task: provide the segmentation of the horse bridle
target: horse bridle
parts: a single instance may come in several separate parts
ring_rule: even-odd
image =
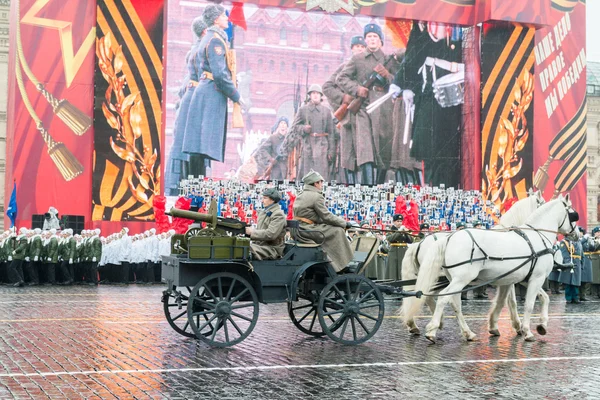
[[[575,222],[579,221],[579,214],[570,206],[565,202],[563,200],[563,204],[567,210],[567,213],[559,226],[559,228],[563,227],[564,224],[568,217],[569,223],[570,227],[571,225],[571,231],[566,235],[568,235],[572,234],[577,227],[577,224],[573,225],[572,226],[573,222]]]

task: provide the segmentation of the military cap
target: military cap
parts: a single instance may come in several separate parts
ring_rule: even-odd
[[[273,188],[267,188],[263,191],[262,195],[271,198],[274,202],[278,203],[281,199],[281,195],[279,191],[277,189]]]
[[[463,222],[461,221],[457,223],[456,222],[456,227],[457,229],[461,228],[465,228],[466,226],[467,225]]]
[[[356,45],[362,45],[366,47],[366,43],[365,42],[364,37],[358,35],[352,37],[350,42],[351,48]]]
[[[393,217],[393,221],[403,221],[404,218],[402,214],[395,214]]]
[[[204,21],[209,27],[214,25],[216,19],[220,16],[225,13],[225,9],[222,5],[218,4],[208,4],[204,10],[202,17]]]
[[[197,36],[199,40],[202,36],[204,32],[208,27],[203,17],[198,17],[193,20],[191,28],[193,33]]]
[[[321,174],[311,169],[303,178],[303,180],[304,184],[311,185],[320,181],[324,181],[324,179]]]
[[[383,45],[384,37],[383,32],[381,27],[379,25],[373,23],[367,24],[364,29],[364,35],[362,36],[366,37],[368,33],[376,33],[380,38]]]
[[[280,116],[274,125],[271,129],[271,131],[272,133],[276,131],[278,128],[280,123],[283,122],[285,122],[289,127],[289,119],[284,116]]]
[[[425,231],[430,229],[430,225],[427,223],[424,223],[420,224],[420,229],[421,231]]]
[[[472,225],[474,226],[472,227],[483,226],[482,222],[481,222],[477,220],[475,220]]]
[[[596,234],[595,233],[600,231],[600,226],[597,226],[592,229],[592,234]]]
[[[360,226],[361,228],[365,226],[368,226],[366,227],[370,226],[370,223],[368,221],[364,220],[360,223]]]
[[[323,95],[323,93],[321,85],[317,84],[313,84],[309,87],[308,94],[309,94],[312,92],[317,92]]]

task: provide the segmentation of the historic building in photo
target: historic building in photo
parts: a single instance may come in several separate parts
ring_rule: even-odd
[[[600,127],[600,62],[593,62],[589,61],[587,64],[587,96],[588,100],[587,105],[587,140],[588,158],[587,205],[588,212],[587,219],[589,228],[600,225],[599,219],[600,213],[600,137],[599,133]]]
[[[245,118],[246,126],[244,130],[229,129],[226,148],[226,159],[236,166],[240,164],[238,146],[243,143],[245,134],[252,131],[270,131],[277,118],[283,116],[293,120],[295,97],[304,101],[308,85],[314,83],[323,84],[341,63],[350,57],[350,40],[353,35],[363,35],[363,27],[374,19],[364,16],[334,15],[323,13],[307,13],[296,9],[274,8],[259,8],[255,5],[246,3],[244,9],[247,25],[246,31],[236,27],[234,45],[237,54],[240,89],[245,100],[251,102],[251,107]],[[166,121],[165,154],[169,153],[171,146],[177,94],[186,71],[185,57],[195,39],[191,31],[191,23],[194,18],[201,15],[206,2],[177,0],[170,0],[168,14],[167,67]],[[222,177],[232,166],[213,163],[212,176]],[[390,44],[386,43],[385,51],[389,54],[392,49]]]

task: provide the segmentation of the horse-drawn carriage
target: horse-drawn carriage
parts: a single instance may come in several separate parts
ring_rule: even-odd
[[[175,235],[172,240],[172,255],[162,259],[162,279],[169,285],[163,296],[166,319],[176,331],[186,336],[198,338],[213,346],[225,347],[241,342],[251,333],[258,319],[259,303],[287,303],[289,316],[294,325],[304,333],[314,336],[326,335],[337,342],[345,344],[359,344],[371,338],[378,331],[384,316],[383,293],[394,293],[400,298],[416,296],[417,300],[403,303],[403,316],[412,334],[420,332],[413,320],[420,307],[422,299],[438,298],[438,303],[429,302],[435,316],[426,328],[426,337],[433,341],[440,326],[444,306],[452,301],[463,336],[469,341],[475,338],[463,318],[458,297],[472,281],[479,286],[490,284],[498,287],[498,299],[493,303],[489,333],[498,336],[497,320],[501,309],[508,299],[513,328],[527,340],[534,340],[529,325],[535,297],[540,296],[542,316],[537,332],[545,335],[548,319],[548,297],[542,289],[543,282],[554,267],[569,268],[555,259],[553,244],[559,234],[570,235],[575,231],[578,214],[572,209],[569,196],[559,198],[544,204],[534,198],[520,201],[527,212],[515,211],[515,215],[525,220],[519,224],[489,231],[467,230],[432,239],[430,249],[425,251],[425,241],[413,247],[414,253],[403,264],[403,278],[409,277],[404,268],[412,264],[416,279],[390,282],[384,285],[364,277],[365,268],[377,251],[377,238],[362,237],[354,242],[354,258],[347,267],[355,273],[337,275],[318,243],[304,244],[294,241],[286,244],[284,257],[274,260],[251,260],[248,239],[227,235],[225,231],[236,234],[243,231],[243,225],[238,221],[217,218],[214,202],[208,214],[171,211],[175,215],[209,223],[208,228],[192,227],[186,235]],[[523,323],[518,318],[512,285],[525,281],[528,286]],[[296,237],[302,237],[302,232],[294,220],[287,223]],[[417,284],[414,292],[401,292],[400,287]],[[424,261],[418,260],[420,248]]]
[[[235,345],[245,339],[252,331],[258,319],[260,304],[287,303],[289,316],[293,324],[303,333],[313,336],[327,336],[337,342],[351,345],[365,342],[378,331],[384,316],[384,300],[382,291],[403,294],[398,289],[388,286],[380,286],[364,276],[363,272],[377,250],[378,242],[376,238],[363,237],[353,242],[354,258],[348,267],[356,273],[337,274],[318,243],[305,244],[295,241],[286,243],[283,257],[275,260],[252,260],[250,254],[249,239],[227,235],[227,232],[235,234],[242,232],[245,225],[238,221],[218,218],[213,203],[207,215],[171,209],[172,215],[206,222],[209,227],[192,226],[185,235],[175,235],[172,240],[172,254],[162,259],[162,279],[168,287],[163,294],[165,316],[174,330],[187,337],[195,337],[212,346],[223,347]],[[287,221],[294,237],[303,235],[296,221]]]

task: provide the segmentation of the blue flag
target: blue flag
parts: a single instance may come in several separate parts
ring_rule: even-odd
[[[6,210],[6,214],[11,221],[11,228],[15,226],[15,222],[17,214],[17,190],[16,183],[15,181],[14,185],[10,200],[8,206]]]

